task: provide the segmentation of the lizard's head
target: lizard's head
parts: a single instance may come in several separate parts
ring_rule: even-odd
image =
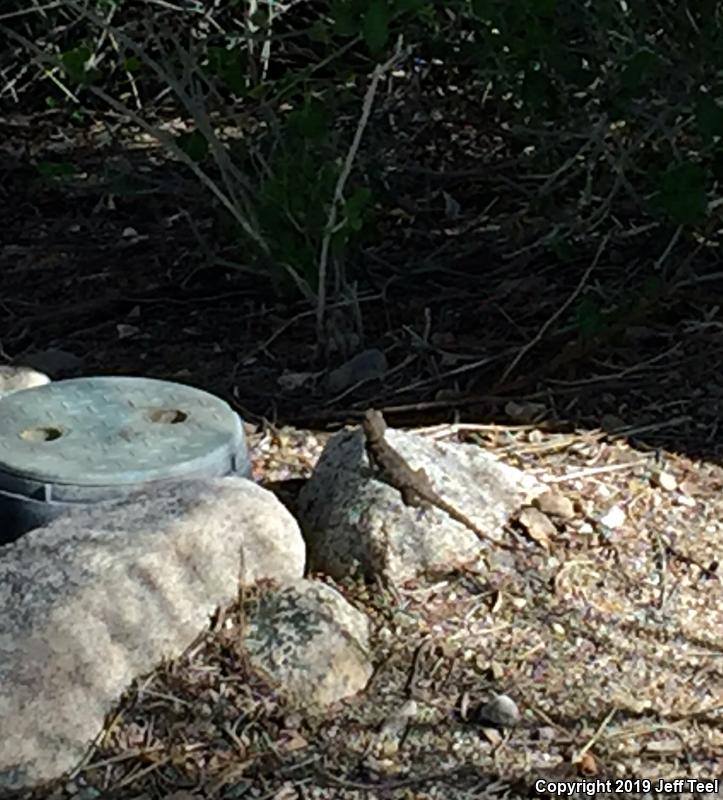
[[[368,432],[373,433],[377,436],[383,436],[386,426],[382,413],[374,409],[369,409],[364,413],[363,426]]]

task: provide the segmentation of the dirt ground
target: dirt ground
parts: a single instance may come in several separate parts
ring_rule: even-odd
[[[267,275],[255,274],[239,252],[216,235],[210,203],[191,179],[130,129],[73,131],[62,111],[0,119],[3,221],[0,231],[0,358],[45,367],[54,379],[84,375],[133,374],[191,383],[226,398],[249,422],[256,423],[254,475],[265,484],[308,476],[327,431],[356,420],[369,405],[382,408],[395,426],[460,422],[445,433],[495,450],[512,463],[552,481],[596,518],[619,508],[620,523],[601,536],[571,523],[546,545],[520,536],[516,556],[473,581],[467,575],[409,587],[396,599],[373,587],[352,584],[338,588],[375,618],[377,672],[366,693],[313,718],[288,708],[260,678],[247,672],[231,627],[218,625],[202,635],[186,656],[140,680],[110,717],[105,735],[81,770],[34,798],[400,798],[409,799],[553,796],[535,780],[715,778],[723,774],[720,549],[723,439],[720,434],[723,275],[714,249],[683,235],[671,248],[654,295],[634,295],[671,231],[657,230],[581,242],[580,255],[562,265],[539,242],[541,220],[524,219],[499,175],[475,172],[469,141],[461,175],[450,178],[449,162],[412,167],[390,157],[395,191],[377,211],[379,234],[356,268],[365,279],[329,318],[329,347],[316,348],[313,307],[273,296]],[[384,378],[332,393],[324,376],[364,347],[381,349],[390,365]],[[572,319],[573,302],[591,289],[617,307],[633,296],[628,315],[585,339]],[[510,695],[522,710],[521,724],[509,731],[485,730],[463,715],[460,704],[481,702],[496,692]],[[400,748],[387,753],[374,750],[379,726],[409,698],[410,674],[416,708]],[[33,165],[49,157],[73,161],[74,175],[48,179]],[[461,122],[448,117],[426,130],[440,151]],[[440,221],[447,193],[463,210],[453,225]],[[602,797],[645,792],[642,782],[598,792]],[[480,213],[497,196],[499,203],[493,221]],[[491,135],[470,132],[481,151]]]

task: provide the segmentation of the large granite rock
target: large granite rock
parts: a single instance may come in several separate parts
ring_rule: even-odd
[[[433,442],[417,434],[387,428],[386,439],[414,469],[423,468],[439,494],[489,535],[490,542],[481,543],[476,534],[436,507],[419,508],[406,506],[399,491],[375,478],[370,470],[361,429],[341,431],[329,440],[311,478],[302,489],[299,498],[299,516],[306,533],[310,567],[337,578],[360,571],[368,576],[381,575],[388,581],[399,585],[410,579],[462,567],[476,561],[504,536],[503,527],[522,506],[545,491],[545,486],[533,477],[502,462],[492,454],[475,445]]]
[[[306,552],[296,521],[272,494],[243,478],[229,477],[207,481],[174,483],[116,501],[78,509],[0,549],[0,793],[57,777],[80,761],[116,700],[133,679],[154,668],[163,658],[179,656],[205,626],[216,607],[235,599],[240,578],[246,585],[267,577],[286,585],[302,576]]]

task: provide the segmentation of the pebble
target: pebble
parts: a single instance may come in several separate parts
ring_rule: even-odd
[[[619,505],[613,505],[600,520],[600,523],[611,530],[619,528],[624,524],[626,517],[624,510]]]
[[[572,519],[575,515],[575,510],[572,501],[566,496],[556,492],[547,491],[534,499],[533,504],[538,509],[546,514],[557,517],[563,520],[567,520]]]
[[[660,472],[653,476],[655,484],[666,491],[674,491],[677,487],[677,482],[675,476],[666,472]]]
[[[505,406],[505,412],[513,422],[522,423],[531,423],[543,418],[547,411],[546,405],[540,403],[528,402],[518,403],[514,401],[509,401]]]
[[[343,391],[359,383],[375,379],[379,380],[383,378],[388,368],[387,358],[383,351],[376,349],[368,349],[359,353],[329,373],[327,377],[328,390],[335,393]]]
[[[475,721],[482,725],[487,724],[507,728],[516,726],[519,722],[521,717],[517,704],[507,695],[502,694],[496,696],[488,702],[481,705],[477,710],[475,714]]]
[[[557,531],[554,525],[547,515],[537,508],[530,506],[522,509],[519,516],[520,523],[526,530],[529,536],[538,544],[547,550],[550,546],[550,539],[555,537]]]

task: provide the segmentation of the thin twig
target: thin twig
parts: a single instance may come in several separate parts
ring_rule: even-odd
[[[154,138],[188,167],[217,198],[250,237],[258,244],[265,253],[269,252],[268,244],[233,200],[233,195],[229,196],[201,169],[199,165],[178,146],[172,136],[146,122],[142,117],[123,103],[117,100],[98,87],[90,85],[86,88],[122,115],[130,119]],[[228,172],[222,168],[229,155],[214,135],[207,117],[204,124],[199,127],[204,136],[208,135],[209,143],[214,150],[222,175],[226,178]],[[0,26],[1,30],[35,53],[35,60],[41,64],[48,63],[55,65],[55,59],[47,55],[33,42],[4,26]],[[193,112],[194,104],[177,85],[179,97],[184,103],[188,102],[189,111]],[[89,16],[102,27],[102,21],[84,11],[83,16]],[[161,70],[158,74],[173,83],[175,82]],[[120,36],[130,47],[134,45],[124,36]],[[222,151],[225,155],[226,159],[217,157]],[[59,82],[48,73],[49,78]],[[226,183],[228,189],[228,179]]]
[[[62,7],[64,4],[64,0],[59,0],[56,2],[52,2],[42,6],[37,6],[27,9],[23,9],[0,15],[0,21],[1,21],[26,15],[37,13],[55,8]]]
[[[340,206],[343,200],[343,192],[351,171],[365,129],[369,119],[378,84],[381,78],[399,59],[401,47],[397,46],[394,55],[384,64],[377,64],[364,97],[361,114],[354,137],[347,153],[344,164],[336,184],[321,248],[318,272],[318,289],[316,315],[316,324],[317,344],[324,339],[324,318],[326,302],[326,286],[329,250],[332,237],[335,232],[338,212]]]
[[[650,458],[627,463],[613,464],[587,468],[562,475],[556,476],[541,476],[542,482],[546,484],[554,484],[577,480],[598,475],[630,470],[642,466],[647,466],[650,462]]]
[[[267,256],[270,252],[269,246],[258,228],[253,212],[253,205],[250,200],[253,190],[245,177],[233,163],[226,148],[221,144],[214,130],[209,117],[202,105],[195,100],[178,80],[143,48],[122,31],[116,28],[110,28],[119,40],[136,54],[141,61],[146,64],[168,85],[191,115],[197,129],[207,141],[220,172],[226,191],[222,192],[205,174],[192,159],[176,146],[171,149],[216,195],[249,237],[257,244]],[[67,0],[78,14],[104,30],[109,27],[102,19],[82,7],[74,0]],[[136,116],[134,121],[169,148],[169,142],[176,144],[171,137],[153,128]],[[132,114],[131,110],[94,86],[89,86],[90,90],[110,104],[120,113]],[[191,74],[196,72],[187,52],[177,43],[176,50],[188,74],[187,85],[192,86]]]
[[[590,738],[576,754],[571,760],[574,763],[578,763],[583,757],[594,745],[600,738],[604,732],[605,729],[611,721],[617,710],[616,708],[612,708],[601,723],[598,728]]]

